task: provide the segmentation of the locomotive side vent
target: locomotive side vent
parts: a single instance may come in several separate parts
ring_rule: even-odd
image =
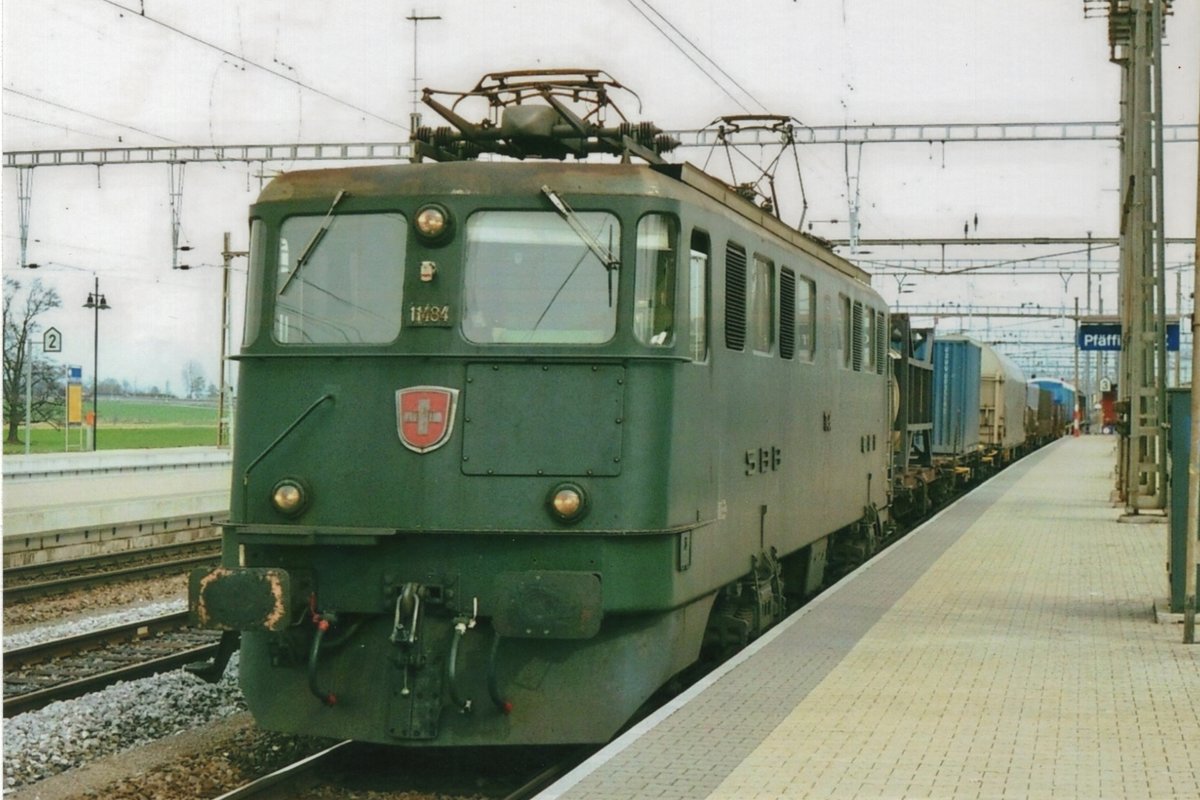
[[[779,337],[781,357],[789,360],[794,358],[796,339],[796,280],[794,272],[787,268],[783,268],[780,277],[780,328]]]
[[[876,317],[876,328],[874,342],[876,353],[875,363],[877,374],[885,374],[885,364],[888,358],[887,347],[888,340],[887,333],[886,314],[880,311]]]
[[[852,307],[852,345],[851,349],[852,357],[852,367],[855,372],[862,371],[864,359],[864,338],[863,334],[864,316],[862,303],[855,301]]]
[[[725,335],[727,348],[738,351],[744,350],[746,337],[747,265],[746,253],[743,247],[731,242],[727,244],[725,263],[726,272],[725,293]]]

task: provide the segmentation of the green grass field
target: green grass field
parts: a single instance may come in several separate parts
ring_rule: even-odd
[[[100,449],[130,449],[217,445],[216,404],[197,401],[100,397],[99,406],[99,429],[97,439]],[[63,452],[66,447],[66,435],[61,428],[56,429],[47,424],[40,424],[33,427],[30,449],[33,453]],[[70,431],[70,450],[78,450],[87,447],[88,438],[76,425]],[[21,442],[14,445],[6,442],[2,448],[5,455],[25,453],[23,425],[19,430]],[[85,413],[91,410],[91,404],[85,404]]]
[[[131,398],[119,398],[109,399],[101,397],[99,408],[100,419],[102,426],[106,421],[111,425],[143,424],[148,425],[215,425],[217,411],[215,402],[146,400]]]

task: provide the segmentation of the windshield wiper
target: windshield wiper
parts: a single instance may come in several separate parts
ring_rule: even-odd
[[[340,190],[334,199],[328,211],[318,227],[301,252],[297,260],[296,265],[284,281],[277,294],[282,295],[290,285],[293,280],[309,260],[332,224],[334,211],[348,193],[344,190]]]
[[[592,234],[584,225],[576,213],[557,192],[547,186],[543,185],[540,190],[546,195],[555,209],[592,253],[610,273],[620,267],[619,259]]]

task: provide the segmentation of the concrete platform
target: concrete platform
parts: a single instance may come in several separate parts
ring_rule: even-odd
[[[4,457],[1,490],[4,567],[101,554],[109,551],[189,540],[201,534],[191,529],[196,525],[208,525],[228,516],[231,479],[230,451],[213,448],[172,448],[157,450],[128,450]]]
[[[50,478],[81,474],[88,475],[103,473],[143,472],[159,470],[176,471],[190,467],[230,466],[231,454],[228,448],[196,446],[192,447],[108,450],[62,453],[43,453],[27,455],[5,455],[1,465],[4,483],[31,479]]]
[[[1200,798],[1200,645],[1183,646],[1180,625],[1156,623],[1153,606],[1166,595],[1166,525],[1119,525],[1120,510],[1109,506],[1115,438],[1098,436],[1062,440],[1007,469],[837,585],[736,658],[538,796],[579,800],[642,798],[1089,798]]]

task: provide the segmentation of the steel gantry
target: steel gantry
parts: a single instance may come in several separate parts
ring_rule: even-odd
[[[1091,275],[1097,276],[1118,274],[1121,262],[1114,260],[1099,260],[1071,259],[1032,256],[1021,258],[902,258],[853,259],[855,264],[865,269],[873,276],[907,276],[912,278],[941,276],[1054,275],[1062,276]],[[1176,261],[1167,263],[1167,271],[1179,274],[1192,266],[1192,261]]]
[[[412,149],[408,142],[321,143],[176,145],[142,147],[74,148],[6,151],[3,155],[3,167],[18,170],[20,193],[22,266],[26,266],[25,249],[27,244],[33,168],[39,167],[165,165],[171,170],[172,264],[178,267],[181,191],[183,165],[191,163],[240,163],[260,166],[260,176],[268,163],[306,161],[376,161],[405,162],[411,159]],[[784,132],[754,128],[724,131],[714,128],[667,131],[686,148],[713,148],[725,143],[749,146],[778,144],[781,136],[798,145],[837,145],[858,149],[867,144],[900,144],[982,142],[1122,141],[1122,122],[1082,122],[976,123],[948,123],[810,126],[797,122]],[[1168,142],[1196,142],[1198,125],[1181,124],[1162,127],[1163,139]],[[857,188],[857,158],[853,175],[847,159],[847,182]],[[850,199],[852,217],[856,217],[855,190]]]
[[[265,174],[267,163],[305,161],[409,161],[413,150],[408,142],[310,143],[207,145],[172,145],[147,147],[73,148],[7,151],[3,155],[4,168],[18,169],[19,189],[21,267],[27,266],[26,258],[33,169],[38,167],[168,165],[170,190],[172,267],[179,268],[183,170],[185,164],[233,162],[260,166],[260,175]],[[808,126],[796,121],[783,132],[756,127],[734,130],[711,128],[667,132],[681,142],[681,147],[712,148],[724,143],[750,146],[778,144],[781,136],[798,145],[838,145],[860,149],[865,144],[992,142],[1121,141],[1122,122],[952,123]],[[1173,125],[1163,130],[1172,142],[1197,141],[1197,125]],[[847,161],[847,184],[857,185],[857,168],[852,175]],[[850,198],[852,219],[857,217],[856,190]]]
[[[73,148],[8,151],[4,153],[4,168],[68,166],[105,166],[194,162],[239,162],[251,164],[311,160],[408,161],[411,153],[409,142],[251,144],[96,148]],[[995,142],[1121,141],[1121,122],[1111,122],[1056,122],[1022,123],[813,126],[793,126],[792,133],[798,145]],[[704,148],[718,145],[716,130],[707,129],[666,131],[686,148]],[[1164,140],[1168,143],[1197,142],[1197,127],[1194,123],[1164,126]],[[779,135],[757,130],[747,130],[725,135],[741,145],[776,144]]]

